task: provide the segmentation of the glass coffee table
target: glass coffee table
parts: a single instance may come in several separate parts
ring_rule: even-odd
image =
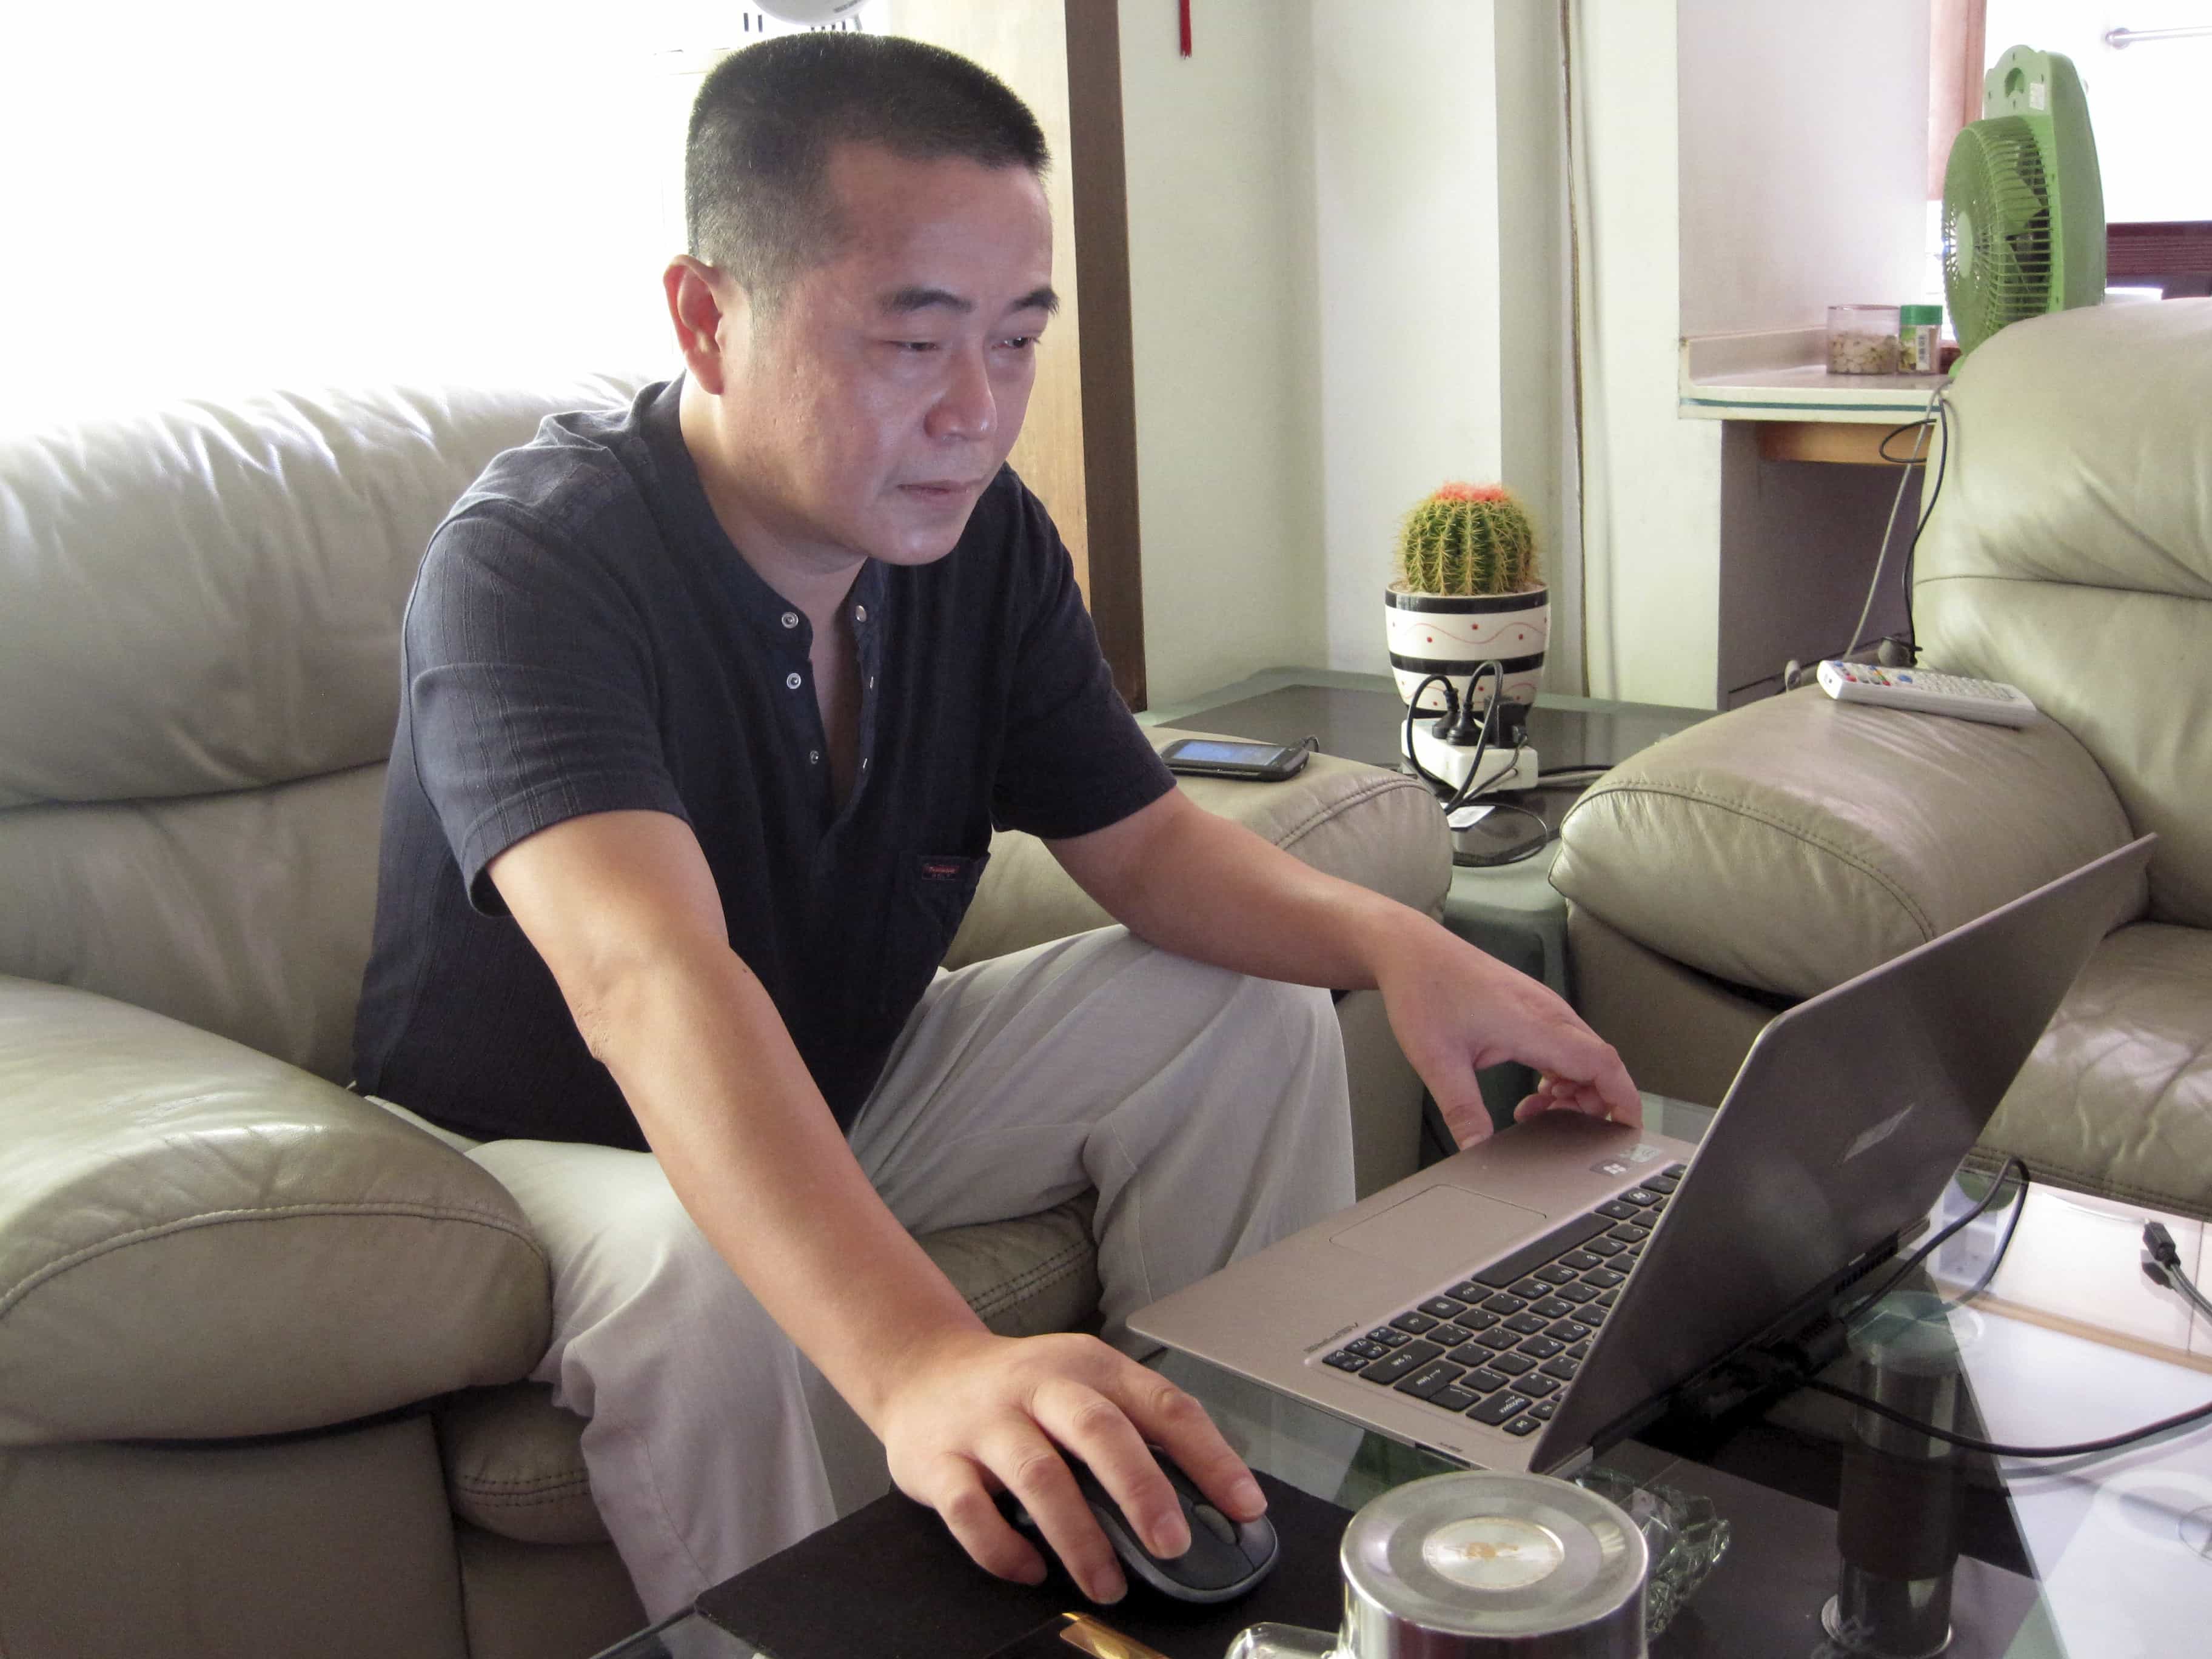
[[[2212,1606],[2212,1425],[2203,1424],[2101,1456],[2038,1462],[1964,1454],[1951,1461],[1947,1500],[1959,1504],[1958,1558],[1948,1577],[1950,1642],[1940,1650],[1963,1659],[2102,1659],[2204,1651]],[[1964,1382],[1954,1426],[1999,1443],[2039,1446],[2100,1438],[2212,1401],[2212,1330],[2140,1277],[2130,1243],[2142,1212],[2115,1202],[2033,1188],[2014,1241],[1987,1294],[1952,1317]],[[1802,1389],[1728,1432],[1692,1441],[1664,1428],[1607,1449],[1598,1462],[1641,1485],[1708,1500],[1733,1530],[1727,1554],[1650,1649],[1655,1659],[1834,1658],[1859,1650],[1837,1643],[1820,1616],[1844,1577],[1838,1524],[1861,1539],[1910,1530],[1911,1515],[1882,1511],[1879,1490],[1846,1487],[1863,1436],[1890,1432],[1849,1404]],[[1154,1363],[1202,1401],[1248,1462],[1302,1490],[1352,1510],[1399,1484],[1456,1467],[1177,1353]],[[693,1613],[617,1644],[600,1659],[762,1659],[757,1650]],[[2002,1207],[1962,1232],[1931,1260],[1934,1288],[1963,1287],[1981,1276],[2003,1225]],[[2167,1221],[2193,1273],[2211,1278],[2212,1227],[2179,1218]],[[1694,1139],[1711,1114],[1678,1103],[1650,1102],[1656,1127]],[[1846,1358],[1824,1375],[1844,1388],[1864,1389],[1856,1362]],[[1958,1215],[1971,1200],[1954,1182],[1936,1214]]]

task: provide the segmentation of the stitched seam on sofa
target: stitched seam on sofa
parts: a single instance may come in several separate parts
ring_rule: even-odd
[[[1071,1248],[1030,1267],[1012,1279],[1000,1282],[988,1295],[985,1301],[975,1308],[979,1314],[1000,1311],[1038,1291],[1073,1275],[1081,1258],[1081,1250]]]
[[[2109,582],[2085,582],[2060,578],[2033,575],[2004,575],[1984,573],[1964,572],[1915,579],[1915,587],[1948,582],[1984,582],[2043,586],[2070,587],[2087,591],[2137,595],[2159,599],[2169,599],[2212,605],[2212,596],[2177,592],[2166,589],[2121,586]]]
[[[479,1509],[544,1509],[545,1504],[572,1504],[579,1498],[591,1498],[591,1481],[574,1477],[555,1489],[531,1493],[506,1493],[502,1491],[489,1491],[463,1482],[453,1482],[453,1492]]]
[[[1419,788],[1425,793],[1425,787],[1408,779],[1387,776],[1362,781],[1353,792],[1340,799],[1319,805],[1309,817],[1287,829],[1276,838],[1274,844],[1285,851],[1298,840],[1347,811],[1388,791]]]
[[[1759,823],[1826,853],[1871,879],[1890,895],[1921,930],[1924,940],[1934,938],[1938,931],[1917,903],[1896,883],[1845,849],[1810,833],[1740,803],[1685,787],[1625,783],[1602,792],[1607,797],[1642,794],[1665,796],[1697,801]]]
[[[1324,801],[1276,838],[1275,848],[1285,848],[1348,811],[1391,790],[1419,790],[1427,795],[1427,788],[1410,780],[1380,775],[1380,779],[1365,779],[1340,801]]]
[[[532,1493],[555,1486],[588,1486],[592,1477],[580,1468],[566,1468],[556,1475],[536,1475],[512,1480],[500,1480],[497,1475],[472,1475],[465,1471],[453,1476],[453,1483],[461,1491],[473,1491],[496,1498],[506,1493]]]
[[[1074,1274],[1085,1254],[1082,1248],[1071,1246],[994,1287],[983,1302],[973,1305],[979,1316],[1001,1311],[1032,1294]]]
[[[543,1248],[527,1231],[498,1217],[457,1207],[416,1206],[393,1202],[285,1206],[260,1210],[228,1210],[165,1223],[84,1248],[39,1270],[0,1296],[0,1319],[4,1319],[17,1304],[52,1278],[105,1255],[159,1237],[208,1226],[254,1221],[289,1219],[319,1216],[346,1218],[386,1216],[460,1223],[487,1227],[519,1239],[551,1271]]]
[[[2087,1169],[2055,1159],[2039,1158],[2030,1161],[2023,1156],[2022,1161],[2027,1166],[2031,1180],[2062,1186],[2071,1186],[2129,1202],[2145,1203],[2154,1208],[2163,1208],[2174,1204],[2176,1196],[2130,1182],[2115,1181],[2101,1170]],[[1980,1144],[2002,1152],[2006,1150],[2006,1136]],[[2069,1178],[2054,1182],[2053,1176]]]

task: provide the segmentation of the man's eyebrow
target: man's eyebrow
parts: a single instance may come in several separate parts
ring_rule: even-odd
[[[941,307],[964,317],[976,310],[975,301],[940,288],[917,285],[901,289],[884,296],[880,305],[884,313],[894,315],[905,315]],[[1039,309],[1049,315],[1055,315],[1060,307],[1060,297],[1049,285],[1042,286],[1020,297],[1009,308],[1010,313]]]
[[[942,289],[925,286],[908,286],[884,296],[880,306],[884,312],[895,314],[908,314],[934,308],[945,308],[963,315],[973,313],[976,307],[974,301]]]

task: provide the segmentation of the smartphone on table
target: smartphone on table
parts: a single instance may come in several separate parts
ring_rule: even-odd
[[[1283,781],[1293,776],[1304,766],[1310,751],[1303,745],[1287,745],[1240,740],[1192,738],[1175,740],[1160,752],[1170,769],[1178,774],[1218,776],[1268,781]]]

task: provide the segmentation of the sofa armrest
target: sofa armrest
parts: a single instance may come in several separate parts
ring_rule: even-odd
[[[2021,730],[1835,702],[1815,687],[1735,709],[1664,740],[1611,771],[1567,815],[1551,881],[1573,902],[1641,945],[1735,984],[1800,998],[1822,991],[2125,843],[2132,831],[2116,794],[2086,748],[2048,718]]]
[[[492,1177],[436,1140],[366,1101],[283,1062],[168,1018],[84,991],[3,976],[0,982],[0,1443],[240,1437],[322,1426],[407,1405],[456,1388],[524,1376],[543,1352],[550,1322],[548,1265],[517,1206]]]
[[[1372,889],[1432,916],[1440,915],[1451,877],[1449,835],[1432,795],[1416,780],[1340,757],[1316,753],[1293,779],[1271,783],[1198,776],[1180,777],[1178,785],[1196,804],[1243,825],[1314,867]],[[954,968],[1104,925],[1111,919],[1066,875],[1042,842],[1020,832],[1000,832],[992,842],[992,857],[970,909],[945,960]],[[1157,726],[1147,732],[1158,748],[1182,737],[1208,734]]]

